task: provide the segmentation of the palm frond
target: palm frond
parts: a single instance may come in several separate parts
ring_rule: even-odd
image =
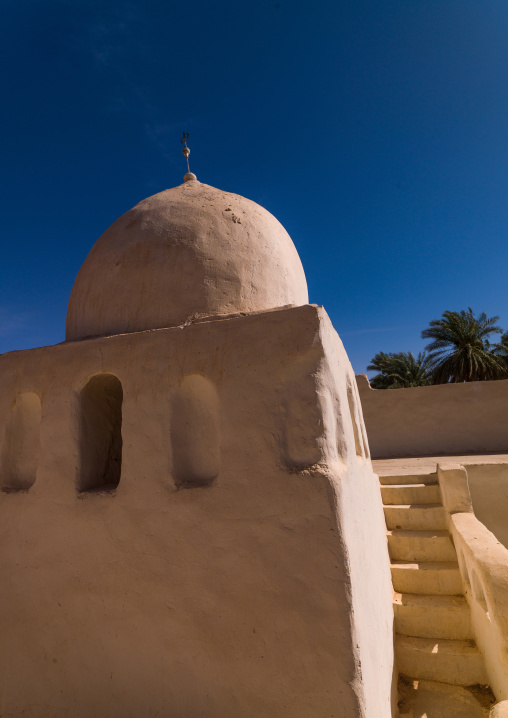
[[[378,352],[367,367],[368,371],[377,371],[378,373],[370,382],[372,387],[376,389],[407,388],[427,385],[431,383],[431,377],[429,371],[428,358],[425,353],[420,352],[416,357],[410,352],[390,353]]]
[[[422,338],[432,340],[426,347],[433,383],[463,382],[498,379],[508,376],[508,361],[503,361],[500,355],[492,350],[489,337],[494,334],[502,334],[502,329],[498,326],[499,316],[488,317],[484,312],[476,316],[471,308],[459,312],[445,311],[440,319],[432,320],[428,328],[422,331]],[[508,339],[506,343],[508,353]]]

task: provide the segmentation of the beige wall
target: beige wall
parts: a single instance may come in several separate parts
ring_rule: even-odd
[[[0,715],[87,718],[192,717],[389,718],[393,667],[391,585],[379,486],[365,452],[364,431],[352,369],[342,346],[323,309],[306,307],[85,341],[0,356],[0,433],[1,449],[0,596]],[[99,467],[106,457],[122,462],[119,485],[114,492],[80,492],[82,463],[91,450]],[[90,401],[109,439],[96,445],[82,415]],[[110,382],[81,394],[91,377],[108,372],[120,380],[123,394]],[[16,463],[16,441],[25,448],[27,460]],[[121,442],[114,426],[122,413]]]
[[[357,381],[372,458],[385,458],[411,456],[442,455],[506,451],[508,447],[508,380],[477,382],[391,390],[375,390],[371,388],[366,375],[357,375]]]
[[[474,512],[478,520],[486,526],[507,549],[508,547],[508,464],[504,463],[478,464],[471,464],[466,465],[470,491]]]
[[[508,551],[476,516],[473,503],[471,499],[468,472],[463,465],[442,463],[436,469],[448,525],[456,551],[465,596],[470,608],[471,625],[474,638],[484,658],[489,683],[498,701],[505,701],[508,696]]]

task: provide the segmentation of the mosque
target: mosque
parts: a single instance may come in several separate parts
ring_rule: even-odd
[[[433,479],[405,478],[405,491],[435,495],[430,514],[421,507],[413,509],[396,477],[387,477],[383,495],[372,465],[357,383],[345,350],[324,309],[309,303],[305,276],[295,245],[279,222],[263,208],[243,197],[208,186],[188,171],[183,184],[145,199],[117,220],[96,242],[77,275],[68,306],[65,343],[0,356],[1,610],[2,619],[0,716],[33,718],[261,718],[386,718],[424,715],[403,685],[451,698],[467,712],[428,713],[428,718],[487,716],[491,706],[471,684],[492,686],[497,703],[492,716],[508,716],[508,651],[495,626],[508,619],[505,575],[498,549],[496,570],[484,566],[495,555],[486,548],[479,569],[467,522],[456,526],[456,518],[473,517],[463,466],[442,466]],[[459,568],[443,579],[434,568],[427,571],[434,603],[417,582],[392,589],[402,570],[393,557],[396,530],[400,542],[423,549],[424,539],[460,549]],[[439,647],[452,639],[471,648],[458,663]],[[450,636],[433,637],[429,626],[448,624]],[[490,606],[488,627],[473,601]],[[438,523],[422,530],[423,514]],[[421,648],[429,638],[438,649]]]

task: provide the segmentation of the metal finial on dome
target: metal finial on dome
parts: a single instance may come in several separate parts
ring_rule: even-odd
[[[184,182],[197,179],[196,175],[190,172],[189,160],[190,150],[187,145],[187,142],[189,138],[189,134],[184,131],[182,136],[181,142],[184,146],[182,150],[182,153],[186,159],[188,172],[184,176]]]

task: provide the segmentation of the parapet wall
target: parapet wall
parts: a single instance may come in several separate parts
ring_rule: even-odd
[[[508,380],[462,383],[403,389],[376,390],[371,387],[366,375],[357,375],[356,379],[360,395],[372,459],[410,456],[447,455],[492,452],[503,452],[508,450]]]
[[[478,520],[508,549],[508,464],[503,462],[494,462],[489,463],[476,463],[472,464],[464,462],[467,469],[468,481],[474,512]]]

